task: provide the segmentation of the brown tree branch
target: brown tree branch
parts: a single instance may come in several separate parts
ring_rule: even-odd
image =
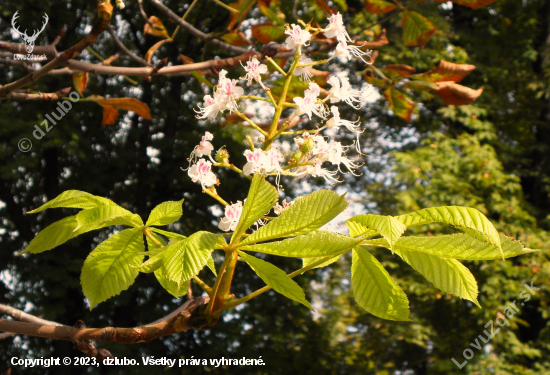
[[[157,338],[181,332],[190,329],[199,330],[206,327],[206,320],[199,312],[199,307],[208,303],[210,297],[204,296],[193,300],[186,304],[185,309],[182,310],[183,306],[179,309],[163,318],[153,323],[139,327],[125,328],[116,327],[94,328],[80,328],[56,324],[42,324],[22,322],[0,319],[0,331],[8,332],[52,339],[71,341],[77,343],[93,340],[126,344],[132,344],[142,342],[148,342]]]
[[[102,32],[106,29],[109,24],[112,13],[112,6],[109,1],[100,3],[98,7],[98,15],[90,33],[75,45],[58,55],[51,61],[38,70],[29,74],[21,79],[0,87],[0,97],[6,97],[8,94],[37,80],[59,66],[67,62],[77,56],[86,48],[94,43]]]
[[[57,91],[53,93],[43,93],[39,92],[37,93],[15,92],[10,93],[6,96],[1,98],[0,99],[7,99],[23,101],[32,100],[39,100],[50,101],[59,100],[63,98],[68,96],[71,91],[71,87],[68,87]]]
[[[22,54],[27,55],[27,52],[25,48],[25,44],[14,43],[5,41],[0,41],[0,51],[7,51],[13,54]],[[43,46],[35,46],[32,53],[29,55],[46,55],[47,59],[50,60],[54,59],[58,53],[56,49],[54,44]]]
[[[30,314],[26,313],[22,311],[6,305],[0,304],[0,315],[6,315],[11,317],[19,321],[43,325],[62,326],[62,324],[52,321],[45,320]]]
[[[216,45],[221,48],[230,52],[242,54],[249,52],[248,49],[232,45],[217,39],[212,39],[206,34],[197,29],[190,24],[183,20],[176,14],[158,0],[148,0],[166,16],[171,19],[182,28],[186,30],[194,36],[201,39],[206,42],[209,42]]]
[[[136,55],[127,48],[117,36],[115,32],[111,26],[109,25],[107,29],[107,30],[114,42],[120,50],[142,66],[148,66],[153,67],[154,65],[148,62],[142,58]]]

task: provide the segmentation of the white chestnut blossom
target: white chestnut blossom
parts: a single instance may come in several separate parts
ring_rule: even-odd
[[[329,97],[331,103],[335,103],[340,101],[344,101],[349,105],[359,110],[359,106],[354,105],[354,103],[361,103],[361,92],[352,88],[347,77],[340,78],[333,76],[329,78],[328,82],[332,87],[329,91]]]
[[[226,110],[232,111],[238,109],[237,100],[244,94],[244,90],[240,87],[237,86],[239,80],[234,80],[226,78],[227,70],[221,70],[219,74],[219,81],[214,93],[214,97],[207,95],[203,96],[204,104],[201,108],[199,104],[199,111],[194,111],[198,113],[197,118],[202,119],[207,118],[211,120],[215,119],[219,112],[222,112]]]
[[[238,202],[231,205],[225,207],[225,216],[221,219],[219,225],[218,223],[218,228],[224,231],[233,231],[235,230],[241,216],[243,207],[241,201],[236,201]]]
[[[218,89],[224,96],[227,103],[227,107],[230,111],[238,109],[238,106],[236,102],[244,93],[243,88],[237,86],[238,80],[226,78],[227,70],[221,70],[219,74],[219,78]]]
[[[265,74],[269,71],[265,64],[262,64],[255,58],[250,59],[243,68],[245,69],[246,73],[245,77],[241,78],[247,80],[247,84],[249,87],[254,79],[263,87],[263,83],[261,81],[261,74]]]
[[[244,154],[247,159],[247,163],[243,166],[243,173],[246,175],[257,173],[270,173],[276,171],[279,175],[282,171],[282,168],[280,166],[280,161],[282,160],[282,156],[276,149],[271,149],[267,151],[263,151],[262,149],[257,148],[253,151],[249,150],[245,150]]]
[[[191,178],[193,182],[199,182],[203,188],[209,187],[217,183],[217,179],[215,175],[211,169],[212,163],[204,159],[199,159],[197,163],[191,166],[188,171],[188,174]]]
[[[224,111],[227,107],[227,104],[224,100],[224,95],[219,91],[214,92],[214,97],[207,95],[203,96],[204,104],[202,107],[198,104],[199,111],[194,110],[199,114],[196,117],[200,119],[207,119],[214,120],[217,116],[220,111]]]
[[[356,148],[359,153],[360,151],[359,140],[359,136],[362,132],[358,130],[359,126],[358,123],[359,121],[352,122],[352,121],[341,119],[340,116],[338,107],[334,106],[331,106],[331,110],[333,117],[328,120],[326,126],[329,128],[333,128],[337,129],[341,126],[345,127],[350,131],[355,133],[357,138],[356,143]],[[361,98],[363,104],[363,99],[361,96]]]
[[[213,135],[207,131],[201,140],[199,144],[195,147],[190,156],[190,160],[193,161],[198,157],[199,158],[203,156],[207,156],[213,163],[214,161],[211,154],[214,149],[213,145],[209,141],[213,140]]]
[[[298,25],[292,23],[292,27],[290,30],[286,30],[284,33],[290,36],[285,41],[289,47],[289,48],[294,49],[298,46],[302,46],[306,44],[311,39],[311,35],[308,31],[304,30]]]
[[[345,41],[353,42],[346,30],[343,21],[342,16],[339,12],[335,15],[331,15],[328,19],[330,24],[324,29],[326,30],[324,34],[328,38],[332,38],[336,37],[339,42],[347,42]]]
[[[305,171],[305,174],[308,174],[313,176],[314,177],[323,177],[327,182],[332,183],[338,182],[338,178],[333,177],[337,175],[337,172],[328,170],[323,168],[322,165],[323,161],[316,161],[312,166],[308,166]]]
[[[282,205],[281,205],[277,202],[273,208],[276,215],[279,216],[281,215],[283,211],[294,204],[294,201],[287,202],[285,198],[282,202]]]
[[[366,56],[370,57],[372,52],[371,50],[363,51],[357,47],[352,45],[348,45],[346,41],[339,41],[333,56],[329,60],[333,58],[338,56],[343,57],[350,59],[353,57],[357,57],[361,59],[365,64],[372,64],[372,60],[366,61],[362,56]]]
[[[320,93],[320,89],[318,85],[314,83],[310,82],[309,87],[304,93],[304,98],[298,97],[293,98],[293,101],[297,104],[298,108],[297,115],[307,114],[310,119],[312,118],[312,113],[324,119],[326,118],[326,110],[323,103],[317,103],[317,98]]]
[[[328,153],[328,161],[334,165],[338,165],[338,170],[343,173],[340,166],[343,164],[347,168],[349,172],[355,176],[359,176],[352,171],[360,166],[347,158],[344,154],[348,147],[342,146],[340,142],[332,143]]]
[[[310,79],[313,75],[309,72],[312,68],[312,66],[309,66],[305,67],[297,67],[294,72],[293,75],[298,76],[300,76],[300,80],[305,81],[310,81]],[[299,61],[300,64],[308,64],[313,63],[313,60],[309,58],[305,57],[301,57]]]

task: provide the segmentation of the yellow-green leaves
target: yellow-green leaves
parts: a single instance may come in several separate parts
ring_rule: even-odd
[[[146,226],[162,226],[167,225],[178,220],[182,215],[182,207],[183,199],[179,201],[169,201],[162,203],[157,206],[152,210],[146,223]]]
[[[415,103],[406,95],[401,92],[394,87],[390,86],[383,92],[383,96],[388,102],[390,107],[395,114],[396,115],[404,119],[405,121],[410,122],[412,117],[413,112],[415,107]]]
[[[330,221],[340,213],[347,207],[347,203],[344,197],[328,190],[321,190],[302,197],[297,198],[292,206],[288,208],[278,217],[243,240],[240,244],[245,245],[274,239],[284,237],[294,236],[307,233],[317,229]]]
[[[244,232],[254,223],[268,213],[278,200],[278,195],[277,191],[265,178],[261,177],[257,174],[255,174],[252,180],[251,186],[238,223],[231,239],[232,244],[238,241]]]
[[[396,217],[408,227],[439,222],[444,224],[451,225],[480,240],[491,243],[501,249],[500,238],[498,232],[491,222],[480,212],[473,208],[453,206],[444,206],[423,209],[409,214]]]
[[[140,264],[143,259],[144,244],[142,238],[142,232],[138,229],[127,229],[112,236],[108,239],[97,246],[89,255],[84,263],[81,275],[81,282],[84,294],[88,298],[91,308],[126,289],[133,283],[139,272],[132,267]]]
[[[350,230],[350,236],[355,237],[371,233],[371,235],[373,230],[383,236],[388,241],[391,250],[393,245],[405,231],[407,227],[400,221],[394,217],[368,214],[369,215],[358,215],[350,219],[346,223]]]
[[[492,244],[477,239],[466,234],[455,234],[451,235],[446,235],[430,237],[401,237],[393,246],[394,250],[405,251],[411,250],[439,256],[447,258],[466,260],[494,260],[503,258],[508,258],[530,253],[537,251],[535,250],[524,248],[521,243],[503,235],[500,235],[502,254],[498,247]],[[369,245],[389,248],[388,242],[383,239],[375,239],[364,242]]]
[[[312,308],[308,301],[306,300],[305,295],[301,287],[295,282],[283,271],[277,267],[265,261],[246,254],[243,252],[239,251],[239,255],[245,260],[254,271],[267,285],[271,287],[277,292],[312,309]]]
[[[50,208],[78,208],[87,209],[96,207],[102,205],[115,205],[115,203],[106,198],[98,197],[82,191],[74,190],[69,190],[62,193],[54,199],[49,201],[38,208],[27,212],[27,214],[32,214],[40,212]]]
[[[195,233],[187,238],[178,241],[166,247],[164,251],[159,254],[152,257],[138,267],[137,270],[147,273],[156,271],[160,269],[163,278],[181,285],[199,273],[209,260],[212,251],[215,247],[218,236],[212,233],[201,231]]]
[[[409,321],[409,305],[407,297],[405,294],[390,276],[381,264],[366,250],[358,247],[353,250],[352,265],[352,286],[355,299],[360,306],[370,313],[378,317],[391,320],[405,321]]]
[[[437,30],[437,29],[429,20],[418,13],[417,12],[405,10],[403,13],[402,21],[401,25],[403,29],[403,40],[406,46],[416,46],[423,48],[427,43],[431,37]]]
[[[358,239],[353,239],[343,235],[327,231],[315,231],[304,235],[281,241],[265,243],[254,245],[243,246],[241,250],[251,251],[287,257],[297,257],[302,258],[331,256],[340,254],[355,247],[362,240]]]

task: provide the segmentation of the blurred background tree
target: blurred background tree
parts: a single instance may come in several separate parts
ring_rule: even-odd
[[[267,366],[240,368],[189,367],[169,369],[170,373],[242,372],[262,374],[456,374],[550,374],[548,233],[550,225],[550,93],[549,89],[550,3],[544,0],[499,0],[476,10],[449,2],[412,2],[400,4],[417,12],[437,27],[423,48],[410,46],[401,22],[406,12],[400,6],[385,14],[373,14],[380,1],[239,1],[229,5],[242,11],[235,15],[212,1],[197,1],[186,20],[197,28],[230,41],[234,30],[242,31],[255,49],[262,49],[261,36],[251,37],[251,26],[271,22],[275,25],[296,22],[297,17],[324,25],[331,12],[341,11],[352,35],[370,41],[380,40],[384,29],[390,43],[380,47],[373,68],[359,62],[333,63],[322,68],[333,73],[346,71],[354,86],[383,74],[390,80],[399,81],[388,65],[405,64],[420,73],[435,69],[441,60],[477,67],[459,84],[476,89],[484,87],[483,93],[472,105],[446,105],[433,90],[423,90],[402,79],[395,87],[417,104],[415,109],[399,97],[390,103],[373,88],[372,103],[354,114],[366,130],[362,136],[364,171],[362,178],[348,178],[336,189],[349,191],[356,210],[394,215],[436,205],[468,205],[483,211],[503,233],[520,238],[528,247],[544,249],[541,253],[497,262],[472,262],[468,264],[480,285],[480,309],[468,302],[441,294],[405,264],[385,251],[376,253],[410,298],[413,323],[393,323],[368,315],[352,302],[345,259],[330,268],[309,272],[298,280],[317,306],[315,314],[271,291],[227,315],[211,331],[183,333],[141,345],[105,345],[116,357],[222,358],[262,358]],[[30,137],[34,127],[56,108],[56,102],[2,100],[0,123],[0,242],[0,301],[47,319],[70,324],[81,318],[87,326],[134,326],[153,321],[180,304],[149,275],[141,275],[129,290],[89,311],[79,284],[81,263],[99,239],[90,234],[71,241],[55,250],[37,255],[16,256],[39,230],[68,213],[61,210],[28,217],[23,213],[71,188],[110,198],[144,217],[159,202],[184,198],[184,217],[171,228],[184,234],[201,229],[214,231],[218,209],[180,169],[205,130],[215,134],[214,147],[225,145],[235,162],[243,161],[242,147],[246,130],[226,122],[198,123],[194,110],[204,94],[204,79],[215,82],[215,75],[154,76],[151,80],[91,74],[86,94],[136,98],[150,106],[152,121],[123,111],[113,125],[101,126],[102,114],[96,103],[77,103],[41,141]],[[63,25],[68,30],[57,48],[61,50],[75,44],[87,30],[95,15],[95,2],[36,1],[31,4],[7,0],[0,5],[2,41],[12,41],[11,17],[19,9],[21,24],[37,26],[44,11],[51,18],[40,40],[51,42]],[[462,352],[484,331],[484,325],[518,296],[524,284],[532,281],[541,289],[513,320],[460,371],[451,360],[463,361]],[[81,356],[69,343],[22,336],[0,339],[0,373],[6,372],[10,358]],[[110,21],[122,43],[142,58],[160,38],[143,32],[145,23],[137,2],[131,1]],[[235,56],[180,30],[172,43],[165,43],[152,56],[155,65],[165,58],[171,64],[181,64],[180,54],[196,62]],[[80,59],[95,63],[119,51],[112,38],[106,33]],[[228,172],[218,173],[228,200],[244,199],[243,180]],[[31,89],[49,93],[72,84],[71,75],[49,75],[34,83]],[[253,273],[238,267],[233,293],[243,294],[264,285]],[[59,374],[82,373],[77,367],[17,369],[18,374]],[[2,84],[13,81],[28,72],[1,59]],[[150,367],[89,369],[90,373],[147,373]],[[176,26],[145,1],[145,13],[159,17],[171,35]],[[165,5],[181,16],[190,7],[190,2],[165,1]],[[32,152],[22,153],[17,146],[21,137],[33,140]],[[290,197],[308,187],[291,184],[284,189]],[[136,66],[135,62],[122,55],[115,65]],[[275,265],[290,271],[296,264],[278,261]],[[237,67],[229,73],[236,78],[243,73]]]

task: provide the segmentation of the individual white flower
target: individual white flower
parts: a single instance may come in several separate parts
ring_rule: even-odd
[[[316,161],[313,166],[308,166],[306,169],[305,173],[311,175],[315,177],[323,177],[326,181],[330,183],[334,182],[338,182],[338,178],[333,177],[338,173],[334,171],[330,171],[326,169],[322,168],[322,162],[320,161]]]
[[[224,100],[224,96],[220,91],[216,91],[213,97],[209,95],[205,95],[203,98],[204,102],[203,106],[198,105],[199,111],[194,110],[199,114],[196,117],[200,119],[207,119],[214,120],[217,116],[220,111],[224,111],[228,105]]]
[[[355,133],[357,138],[356,143],[356,147],[358,152],[360,152],[359,140],[359,136],[362,132],[358,130],[359,128],[358,121],[353,122],[348,120],[341,119],[339,112],[338,107],[334,106],[331,106],[331,110],[333,117],[327,121],[326,127],[330,128],[333,127],[337,129],[341,126],[345,127],[350,131]]]
[[[241,200],[236,203],[225,207],[225,216],[221,219],[219,225],[218,223],[218,228],[224,231],[234,231],[239,221],[243,209]]]
[[[297,67],[294,72],[293,75],[298,76],[300,76],[300,80],[305,81],[310,81],[310,79],[313,75],[309,72],[312,68],[312,66],[309,66],[305,67]],[[309,58],[305,57],[301,57],[299,61],[299,64],[308,64],[313,63],[313,60]]]
[[[212,144],[209,141],[213,140],[213,135],[209,132],[205,132],[205,134],[202,138],[198,146],[195,147],[190,156],[190,160],[193,161],[198,157],[207,156],[213,163],[214,161],[212,157],[211,154],[214,148]]]
[[[342,146],[340,142],[333,142],[328,152],[328,161],[334,165],[338,165],[338,170],[343,173],[343,172],[339,166],[343,164],[347,168],[349,172],[355,176],[360,176],[352,172],[360,166],[354,163],[345,156],[345,152],[348,147]]]
[[[294,204],[294,201],[286,202],[286,198],[282,201],[282,205],[281,205],[277,202],[273,208],[276,215],[279,216],[281,215],[283,211]]]
[[[290,36],[285,41],[289,47],[289,48],[294,49],[299,45],[301,46],[306,44],[311,38],[311,34],[306,30],[302,30],[300,26],[292,23],[292,27],[290,30],[286,30],[285,33]]]
[[[372,64],[372,60],[366,61],[362,56],[366,56],[370,57],[372,52],[371,50],[363,51],[357,47],[352,45],[348,45],[346,41],[339,41],[333,56],[329,60],[335,57],[340,56],[349,59],[353,57],[357,57],[361,59],[365,64]]]
[[[273,149],[266,152],[261,149],[257,148],[253,151],[249,150],[245,150],[244,154],[247,159],[247,163],[243,166],[243,174],[248,175],[255,173],[270,173],[276,171],[278,174],[282,172],[280,165],[280,161],[282,160],[282,156],[277,150]]]
[[[331,38],[336,37],[338,41],[347,42],[345,41],[353,42],[346,30],[343,21],[342,16],[339,12],[335,15],[331,15],[328,19],[330,24],[324,29],[326,30],[324,34],[327,38]]]
[[[312,118],[312,113],[324,119],[326,118],[326,110],[323,103],[317,103],[317,98],[320,92],[320,88],[317,84],[310,82],[309,87],[304,93],[304,98],[298,97],[293,98],[293,100],[297,105],[299,109],[297,115],[307,114],[310,119]]]
[[[328,82],[332,87],[329,91],[330,102],[335,103],[340,101],[344,101],[349,105],[357,109],[361,108],[353,103],[361,103],[361,94],[358,90],[352,89],[349,82],[349,78],[345,77],[339,79],[337,76],[333,76],[329,78]]]
[[[328,160],[329,153],[331,145],[326,141],[325,137],[324,137],[320,135],[316,135],[311,138],[314,140],[314,146],[312,151],[312,155],[318,160],[322,162]]]
[[[212,186],[212,185],[216,184],[217,180],[215,174],[211,171],[211,167],[212,163],[204,159],[199,159],[197,163],[191,166],[188,171],[188,174],[191,178],[193,182],[199,182],[203,188]]]
[[[241,78],[247,80],[247,85],[250,86],[252,82],[252,80],[256,80],[263,88],[263,84],[261,81],[261,74],[265,74],[269,71],[265,64],[262,64],[255,58],[250,59],[243,68],[245,69],[246,73],[245,77]]]
[[[243,88],[237,86],[238,80],[226,78],[227,71],[221,70],[219,74],[218,90],[224,97],[224,99],[227,103],[227,109],[232,110],[238,110],[237,100],[244,94]]]

